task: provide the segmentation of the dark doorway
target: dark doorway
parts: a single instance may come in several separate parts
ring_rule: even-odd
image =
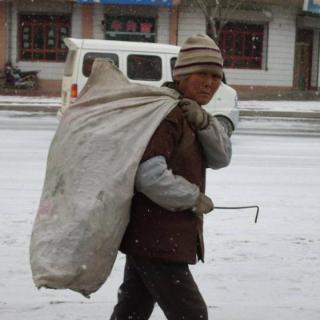
[[[294,81],[293,86],[295,89],[306,90],[310,89],[311,85],[311,76],[312,60],[313,38],[313,31],[306,29],[298,29],[297,31],[295,51]]]

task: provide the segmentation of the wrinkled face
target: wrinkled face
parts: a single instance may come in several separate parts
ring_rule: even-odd
[[[178,90],[182,93],[185,98],[188,98],[196,101],[198,104],[203,105],[207,104],[211,99],[219,87],[221,83],[221,77],[217,76],[210,73],[194,73],[187,77],[177,81],[178,83]]]

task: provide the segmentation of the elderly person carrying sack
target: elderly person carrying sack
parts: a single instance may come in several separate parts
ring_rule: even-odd
[[[150,140],[136,174],[135,191],[132,201],[130,221],[123,239],[120,250],[127,255],[123,282],[119,289],[118,300],[111,317],[112,320],[140,320],[149,319],[156,302],[169,320],[185,319],[183,320],[208,319],[207,307],[191,274],[188,265],[204,259],[203,228],[203,216],[214,209],[213,201],[205,194],[205,176],[206,168],[218,169],[228,165],[231,158],[231,142],[218,122],[200,106],[208,103],[220,85],[222,75],[223,61],[220,50],[212,39],[202,34],[189,37],[180,50],[173,72],[174,83],[168,84],[181,94],[181,102],[167,116],[161,123]]]

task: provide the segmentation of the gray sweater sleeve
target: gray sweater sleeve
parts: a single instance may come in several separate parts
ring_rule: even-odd
[[[199,189],[196,185],[191,183],[184,178],[178,175],[174,175],[171,170],[168,169],[166,159],[162,156],[156,156],[140,164],[137,171],[135,181],[135,186],[136,190],[142,193],[160,206],[170,211],[180,211],[192,208],[195,206],[198,197],[200,193]]]
[[[214,169],[218,169],[226,166],[230,163],[232,154],[232,149],[231,142],[228,136],[223,128],[215,117],[209,115],[210,118],[208,127],[202,130],[197,130],[197,135],[204,152],[206,160],[206,164],[208,168]]]

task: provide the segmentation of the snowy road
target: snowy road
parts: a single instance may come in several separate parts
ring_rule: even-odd
[[[258,223],[253,224],[255,210],[235,211],[216,211],[205,217],[206,263],[191,267],[209,308],[210,320],[311,320],[320,319],[320,197],[320,138],[316,133],[304,135],[287,135],[271,134],[275,123],[268,122],[268,135],[262,134],[267,123],[255,122],[241,124],[239,132],[232,137],[234,154],[232,163],[228,168],[208,173],[207,192],[218,206],[259,204],[261,211]],[[40,195],[45,169],[47,151],[57,123],[53,117],[10,117],[5,113],[0,113],[0,120],[0,275],[0,320],[65,320],[108,319],[116,299],[116,290],[121,281],[124,257],[119,255],[111,276],[102,288],[88,300],[73,292],[45,290],[38,291],[33,287],[28,260],[29,238]],[[156,320],[165,319],[157,307],[151,319]],[[280,123],[280,127],[290,130],[287,123]],[[302,125],[297,123],[296,133]],[[279,122],[275,128],[279,134]]]

